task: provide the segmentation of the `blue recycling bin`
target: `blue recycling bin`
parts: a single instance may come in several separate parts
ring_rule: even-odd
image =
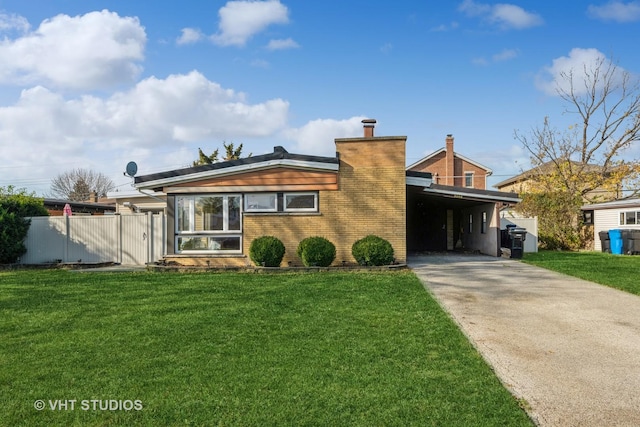
[[[623,245],[622,230],[614,229],[609,231],[610,245],[611,253],[619,255],[623,254]]]

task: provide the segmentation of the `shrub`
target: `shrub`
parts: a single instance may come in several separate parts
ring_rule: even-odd
[[[332,264],[336,256],[336,250],[335,245],[324,237],[315,236],[307,238],[301,241],[297,249],[297,254],[300,258],[305,266],[315,266],[326,267]]]
[[[258,266],[275,267],[279,267],[285,254],[285,246],[279,239],[273,236],[263,236],[253,240],[250,246],[249,252],[251,260]]]
[[[392,264],[394,260],[394,251],[392,245],[386,240],[375,235],[369,235],[355,242],[352,246],[352,254],[359,265],[368,266],[379,266]]]
[[[38,216],[44,216],[48,215],[48,211],[44,208],[43,199],[38,198],[33,194],[26,193],[26,190],[17,190],[12,186],[7,187],[0,187],[0,264],[7,263],[14,263],[27,251],[24,242],[30,226],[30,220],[25,217]]]

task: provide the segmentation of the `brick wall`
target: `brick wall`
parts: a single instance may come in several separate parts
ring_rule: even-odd
[[[369,234],[375,234],[388,240],[393,246],[396,260],[406,263],[406,216],[405,137],[375,138],[336,139],[336,149],[340,156],[339,191],[319,191],[319,214],[255,215],[245,214],[244,219],[244,253],[248,254],[251,240],[262,235],[274,235],[282,240],[286,248],[283,264],[302,265],[301,260],[294,254],[299,242],[307,236],[322,236],[335,243],[337,252],[335,264],[340,266],[344,260],[349,264],[356,263],[351,254],[351,246],[357,240]]]
[[[351,251],[353,243],[369,234],[374,234],[388,240],[393,247],[396,260],[402,263],[406,262],[406,192],[405,151],[406,137],[367,137],[361,138],[336,139],[336,148],[340,161],[337,190],[319,189],[319,213],[243,213],[243,255],[211,256],[168,255],[166,261],[175,261],[183,265],[242,266],[252,264],[249,255],[250,244],[255,238],[266,235],[273,235],[282,240],[286,249],[282,265],[302,266],[302,262],[295,254],[300,241],[309,236],[323,236],[335,244],[337,253],[334,265],[355,264]]]

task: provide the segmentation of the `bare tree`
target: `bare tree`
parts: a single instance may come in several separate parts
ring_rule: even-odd
[[[111,179],[101,173],[90,170],[80,168],[58,174],[52,181],[50,189],[50,193],[54,197],[75,201],[84,201],[89,200],[91,193],[95,193],[99,197],[106,197],[107,193],[115,188],[115,185]]]
[[[570,117],[576,117],[576,123],[561,131],[552,126],[549,117],[545,118],[543,125],[533,129],[529,136],[515,131],[515,137],[530,154],[532,167],[528,177],[530,184],[523,196],[523,201],[518,208],[522,213],[540,216],[540,241],[551,248],[572,249],[584,246],[588,236],[582,232],[581,205],[585,203],[611,200],[625,196],[636,196],[639,192],[640,163],[638,159],[626,159],[622,156],[640,140],[640,83],[630,74],[603,56],[593,63],[584,65],[581,73],[571,70],[561,73],[556,88],[557,93],[566,104],[564,113]]]
[[[628,72],[617,67],[612,61],[602,57],[591,64],[585,64],[581,73],[576,74],[574,70],[562,72],[556,90],[561,99],[566,102],[565,114],[576,117],[578,121],[563,132],[553,127],[548,116],[541,127],[535,128],[528,136],[515,131],[515,137],[531,155],[532,171],[530,178],[539,184],[537,189],[543,191],[566,191],[573,195],[579,195],[587,201],[597,201],[619,197],[622,189],[627,196],[638,195],[639,159],[622,159],[623,154],[640,140],[640,83]]]

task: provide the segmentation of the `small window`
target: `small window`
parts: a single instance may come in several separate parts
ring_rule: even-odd
[[[250,212],[273,212],[277,211],[277,193],[256,193],[254,194],[245,194],[245,211]]]
[[[284,211],[317,211],[317,193],[284,193],[283,197]]]
[[[468,228],[468,232],[469,234],[473,233],[473,216],[471,213],[469,216]]]
[[[464,179],[465,177],[465,187],[473,187],[474,173],[472,172],[465,172]]]
[[[640,224],[640,212],[632,211],[629,211],[625,212],[621,212],[620,215],[620,225],[631,225]]]
[[[481,229],[481,233],[486,233],[487,227],[487,212],[482,212],[482,218]]]

